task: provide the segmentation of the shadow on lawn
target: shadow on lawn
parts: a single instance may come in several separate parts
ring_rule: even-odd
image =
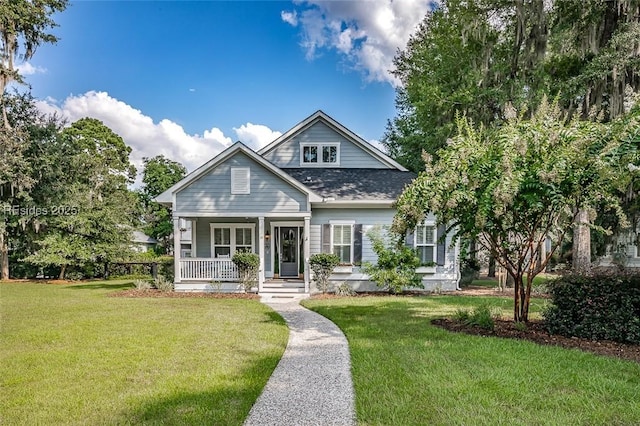
[[[250,410],[260,394],[272,372],[278,364],[280,357],[274,356],[266,356],[233,376],[226,374],[224,379],[217,379],[218,384],[224,380],[226,385],[218,385],[208,391],[192,392],[187,389],[181,391],[177,390],[171,395],[141,402],[138,408],[123,414],[123,422],[130,424],[194,425],[214,424],[219,425],[242,425]]]
[[[98,281],[96,282],[87,282],[80,284],[71,284],[65,287],[66,289],[77,290],[105,290],[103,289],[112,290],[121,290],[128,289],[133,287],[132,282],[115,282],[111,283],[106,281]]]

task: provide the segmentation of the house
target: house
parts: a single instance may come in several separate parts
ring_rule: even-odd
[[[134,230],[132,233],[132,250],[136,252],[142,253],[153,249],[157,245],[158,241],[154,238],[147,235],[140,231]]]
[[[310,279],[309,257],[315,253],[332,252],[339,255],[341,262],[332,275],[333,284],[347,282],[357,291],[373,290],[377,288],[360,269],[362,262],[377,260],[366,232],[377,226],[390,225],[395,212],[392,205],[405,186],[416,176],[322,111],[317,111],[256,153],[240,142],[235,143],[159,196],[157,201],[172,208],[175,230],[181,229],[181,221],[190,221],[192,234],[190,256],[175,256],[175,291],[207,291],[217,288],[232,290],[238,289],[238,272],[230,259],[236,251],[245,250],[257,253],[260,259],[259,293],[292,292],[309,294],[316,291]],[[429,216],[425,222],[406,238],[418,250],[425,266],[417,270],[422,276],[426,289],[456,290],[459,278],[458,247],[449,236],[439,242],[442,229],[435,226],[435,217]],[[174,253],[183,253],[177,238]]]

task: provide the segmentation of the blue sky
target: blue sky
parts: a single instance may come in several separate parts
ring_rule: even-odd
[[[191,171],[236,140],[241,140],[257,150],[318,109],[323,110],[367,140],[379,140],[384,133],[386,121],[394,116],[395,81],[389,72],[395,52],[404,45],[430,6],[427,0],[376,0],[372,1],[323,1],[301,2],[260,1],[199,1],[195,2],[141,1],[77,1],[55,18],[59,25],[54,31],[61,40],[55,45],[42,45],[29,63],[21,66],[43,111],[56,111],[71,121],[87,116],[98,118],[123,137],[133,149],[132,161],[139,166],[142,158],[162,154],[185,165]]]

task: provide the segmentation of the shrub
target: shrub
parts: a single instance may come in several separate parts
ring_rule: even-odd
[[[240,277],[240,281],[245,292],[250,292],[258,280],[258,275],[260,262],[258,254],[247,252],[236,252],[232,258],[233,263],[238,267]]]
[[[479,274],[481,267],[479,261],[473,257],[469,257],[462,260],[461,263],[461,271],[460,286],[463,287],[470,285],[473,281],[479,278]]]
[[[394,294],[400,293],[406,288],[424,288],[422,281],[421,276],[416,273],[416,268],[420,266],[420,261],[414,249],[400,243],[395,243],[382,236],[379,229],[374,228],[366,234],[372,242],[372,247],[377,256],[377,264],[373,264],[369,262],[365,262],[363,266],[364,271],[377,286],[385,289]]]
[[[495,327],[495,322],[494,317],[490,309],[487,305],[483,304],[474,308],[474,309],[470,311],[458,309],[454,315],[454,318],[470,326],[475,326],[492,331]]]
[[[132,282],[137,290],[148,290],[152,288],[152,287],[151,283],[147,280],[141,279],[136,279]]]
[[[163,292],[168,292],[173,291],[173,286],[174,286],[173,282],[169,280],[165,277],[163,275],[159,275],[154,279],[154,284],[155,288]]]
[[[335,267],[339,264],[340,260],[337,255],[330,253],[318,253],[320,254],[315,254],[310,257],[309,262],[310,267],[314,275],[313,279],[317,287],[323,294],[328,291],[329,279]]]
[[[615,271],[613,272],[598,272],[592,275],[569,275],[561,277],[549,284],[551,300],[550,306],[544,313],[545,326],[550,333],[596,340],[612,340],[625,343],[640,343],[640,273]]]
[[[355,296],[356,294],[355,290],[348,284],[344,282],[337,286],[337,287],[335,291],[335,294],[341,296]]]

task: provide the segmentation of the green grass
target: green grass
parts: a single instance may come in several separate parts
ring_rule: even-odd
[[[408,298],[396,297],[351,298],[304,301],[304,305],[331,319],[343,330],[350,344],[358,423],[362,425],[594,425],[614,424],[625,425],[640,424],[640,364],[550,346],[540,346],[529,342],[452,333],[430,325],[429,320],[434,317],[451,316],[458,309],[485,303],[507,316],[511,314],[511,300],[485,297],[436,296]],[[538,316],[544,302],[534,298],[531,311]]]
[[[288,337],[288,330],[280,316],[258,301],[223,299],[120,298],[106,297],[109,292],[131,286],[127,283],[109,281],[64,286],[28,283],[0,283],[0,424],[12,425],[61,424],[142,424],[153,425],[192,424],[241,425],[283,353]]]

